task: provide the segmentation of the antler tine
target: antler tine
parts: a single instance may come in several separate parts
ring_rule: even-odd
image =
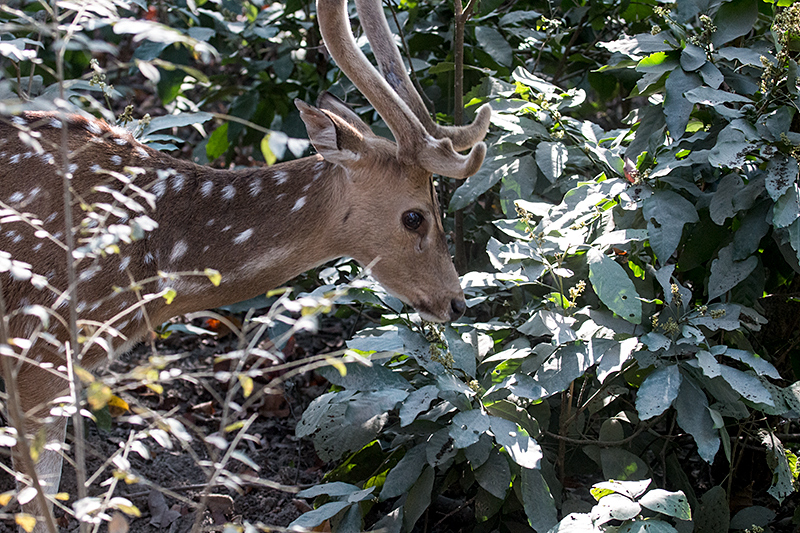
[[[426,130],[436,138],[449,138],[452,142],[454,149],[458,151],[469,149],[484,138],[488,129],[491,116],[491,109],[487,104],[480,108],[474,121],[471,125],[450,127],[436,124],[432,119],[421,97],[411,81],[408,75],[384,13],[381,0],[356,0],[356,4],[362,26],[370,43],[382,74],[391,87],[410,108]]]
[[[410,107],[367,59],[356,43],[352,33],[347,10],[347,0],[317,0],[317,10],[320,29],[327,48],[342,70],[369,101],[388,125],[396,140],[398,159],[408,164],[418,164],[427,170],[444,176],[462,179],[474,174],[480,166],[485,155],[485,147],[480,143],[472,147],[471,152],[464,157],[456,152],[449,137],[437,138],[429,134]]]

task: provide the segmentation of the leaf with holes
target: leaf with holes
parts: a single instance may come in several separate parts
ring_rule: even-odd
[[[647,420],[661,414],[669,408],[678,395],[683,378],[677,365],[670,365],[656,370],[644,380],[637,393],[636,406],[639,416],[643,420]]]
[[[680,243],[684,225],[694,223],[700,220],[694,205],[676,192],[668,190],[658,190],[645,200],[643,206],[643,213],[647,226],[650,244],[660,263],[665,265]]]
[[[624,319],[634,324],[641,324],[642,312],[642,303],[634,285],[622,266],[595,248],[591,248],[587,253],[587,259],[589,266],[589,278],[596,293],[602,302],[612,311]]]
[[[691,520],[691,509],[688,501],[685,495],[682,491],[672,492],[656,488],[643,495],[639,502],[645,508],[685,521]]]

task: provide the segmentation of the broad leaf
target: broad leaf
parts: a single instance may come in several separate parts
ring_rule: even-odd
[[[675,403],[677,414],[677,422],[679,426],[692,435],[698,447],[698,452],[701,458],[707,462],[712,463],[720,445],[719,433],[714,427],[714,422],[708,409],[708,402],[704,392],[697,387],[691,380],[684,379],[681,385],[679,394]]]
[[[657,369],[647,377],[639,388],[636,398],[636,406],[639,417],[644,421],[659,415],[668,409],[678,396],[683,379],[678,366],[674,364]]]
[[[686,224],[698,222],[699,217],[693,204],[675,192],[668,190],[658,190],[643,203],[643,214],[647,222],[650,243],[659,261],[662,265],[666,263],[677,248],[681,240],[683,229]]]
[[[728,245],[720,250],[718,254],[718,258],[713,261],[711,265],[711,272],[708,284],[708,297],[709,301],[721,296],[735,287],[740,283],[746,279],[758,264],[758,260],[755,256],[751,256],[743,261],[734,261],[733,256],[734,249],[733,245]]]
[[[555,501],[547,484],[542,475],[541,470],[535,469],[522,468],[520,472],[520,490],[522,497],[522,503],[530,525],[536,532],[545,532],[557,524],[557,511]]]
[[[639,501],[642,506],[653,511],[685,521],[691,520],[691,509],[688,501],[683,492],[671,492],[661,489],[656,488],[643,495]]]
[[[589,266],[589,278],[596,293],[602,302],[612,311],[629,322],[636,324],[641,323],[642,313],[642,303],[633,283],[622,266],[594,247],[587,252],[587,259]]]

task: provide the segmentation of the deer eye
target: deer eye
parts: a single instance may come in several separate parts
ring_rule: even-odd
[[[403,224],[408,230],[415,231],[420,227],[424,220],[423,215],[418,212],[414,211],[406,211],[402,216],[402,220]]]

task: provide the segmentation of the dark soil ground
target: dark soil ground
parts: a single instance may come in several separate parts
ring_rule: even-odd
[[[284,527],[312,507],[294,493],[267,488],[250,483],[235,491],[223,486],[214,486],[207,490],[209,465],[198,465],[198,461],[212,462],[208,447],[197,434],[208,435],[220,430],[222,407],[207,388],[219,387],[222,395],[226,387],[210,377],[203,385],[196,379],[177,380],[167,384],[162,394],[157,394],[142,386],[120,396],[161,413],[171,412],[192,432],[191,452],[180,447],[175,440],[171,450],[160,447],[151,437],[143,441],[150,452],[150,459],[145,459],[134,453],[129,455],[133,471],[143,482],[132,484],[118,483],[114,495],[128,498],[142,512],[140,517],[127,517],[130,533],[148,533],[158,531],[181,533],[191,529],[197,518],[198,505],[205,491],[212,495],[201,519],[206,529],[221,531],[224,523],[248,523]],[[328,384],[311,372],[286,380],[282,393],[264,396],[236,418],[242,420],[258,414],[238,449],[246,454],[259,469],[232,459],[226,464],[229,471],[301,489],[320,482],[326,466],[318,460],[310,441],[295,438],[295,425],[311,400],[325,391]],[[186,355],[168,368],[180,368],[184,376],[221,369],[214,366],[214,357],[236,349],[236,339],[232,334],[220,339],[206,335],[174,334],[157,345],[159,354],[182,354]],[[90,475],[103,467],[104,462],[128,439],[131,432],[142,428],[125,422],[123,417],[111,421],[110,429],[101,429],[91,422],[86,427],[87,471]],[[289,360],[336,350],[343,347],[343,324],[337,321],[323,322],[319,331],[313,335],[299,335],[282,350]],[[148,347],[141,346],[109,365],[108,372],[122,374],[145,362],[151,353]],[[74,469],[65,466],[60,491],[77,494]],[[56,516],[63,531],[77,531],[78,522],[57,509]],[[89,490],[90,494],[103,494],[102,481],[109,478],[110,470],[106,468]],[[13,481],[3,474],[0,478],[0,492],[13,489]],[[0,520],[0,533],[16,533],[16,526]],[[7,454],[0,457],[0,461],[11,464]],[[244,402],[240,391],[235,401]],[[256,380],[256,389],[266,383]]]

